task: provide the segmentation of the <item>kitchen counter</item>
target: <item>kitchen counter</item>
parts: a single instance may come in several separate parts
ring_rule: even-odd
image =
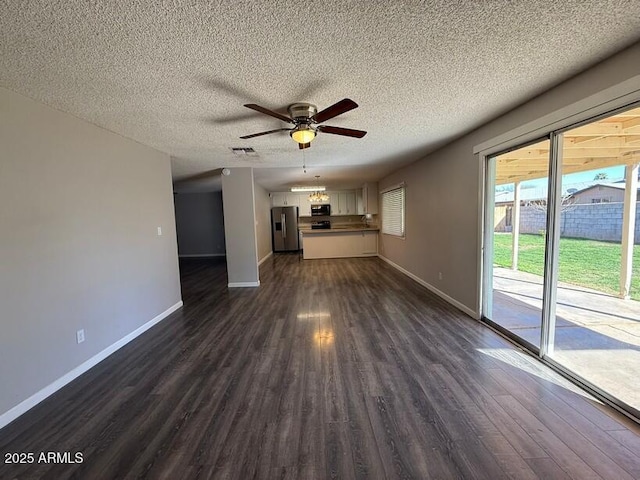
[[[333,227],[329,229],[308,229],[304,228],[300,230],[303,236],[303,259],[336,258],[359,257],[373,256],[377,255],[377,248],[379,227],[372,227],[355,226],[345,226]]]
[[[351,226],[339,226],[337,227],[333,227],[329,229],[320,229],[300,228],[300,232],[304,235],[309,235],[332,233],[352,232],[373,231],[378,232],[380,227],[373,227]]]

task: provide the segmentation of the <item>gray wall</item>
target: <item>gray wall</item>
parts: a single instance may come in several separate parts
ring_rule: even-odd
[[[480,225],[481,180],[482,170],[478,155],[473,153],[474,147],[565,107],[577,105],[585,110],[597,106],[596,99],[587,99],[593,94],[610,95],[603,90],[628,80],[633,85],[639,84],[634,77],[640,74],[640,43],[632,47],[560,85],[418,161],[389,175],[379,182],[380,190],[402,181],[407,182],[406,199],[406,240],[381,235],[380,251],[382,255],[467,308],[477,314],[479,302],[479,271],[478,260],[481,254]],[[440,271],[444,275],[441,281],[437,275]]]
[[[0,87],[0,292],[0,416],[86,361],[181,301],[169,156],[6,90]],[[85,329],[86,342],[76,344],[76,329]],[[162,236],[157,235],[157,227],[162,227]]]
[[[222,198],[222,192],[207,192],[205,193],[179,193],[174,196],[178,247],[179,256],[192,256],[225,255],[225,243]]]
[[[253,169],[244,167],[242,168],[229,168],[229,175],[222,175],[223,204],[226,245],[227,272],[229,286],[255,286],[259,285],[258,268],[255,203]]]
[[[255,202],[256,228],[257,237],[258,255],[259,262],[263,260],[272,252],[271,227],[271,200],[267,191],[261,186],[254,182]]]

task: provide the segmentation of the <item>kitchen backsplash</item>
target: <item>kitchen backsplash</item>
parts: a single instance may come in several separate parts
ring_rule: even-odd
[[[331,221],[331,226],[339,226],[360,225],[364,223],[364,215],[352,215],[350,216],[338,216],[340,217],[332,216],[299,217],[298,224],[299,228],[310,228],[311,224],[318,221],[327,220]],[[378,225],[378,215],[373,215],[371,220],[367,223],[370,225]]]

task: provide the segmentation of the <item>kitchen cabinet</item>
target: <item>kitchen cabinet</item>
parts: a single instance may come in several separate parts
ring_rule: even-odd
[[[378,186],[377,182],[365,183],[362,189],[362,209],[358,211],[360,214],[364,214],[368,213],[373,214],[378,214]]]
[[[377,254],[378,230],[359,230],[355,229],[337,230],[331,229],[329,230],[309,230],[303,231],[304,243],[303,258],[308,259],[357,257],[374,256]]]
[[[339,215],[339,192],[326,192],[329,196],[329,203],[331,207],[331,216],[334,216]]]
[[[342,192],[339,196],[339,206],[341,215],[357,215],[356,204],[356,196],[355,192]]]
[[[356,191],[335,191],[327,192],[329,199],[328,203],[331,205],[331,216],[359,215],[358,201],[356,195]],[[311,216],[311,202],[308,201],[309,193],[271,192],[271,207],[299,206],[299,216]]]
[[[271,193],[271,199],[272,207],[275,207],[286,206],[285,199],[285,193]]]
[[[286,196],[285,201],[287,202],[287,206],[300,206],[300,194],[296,193],[287,193]]]
[[[299,206],[299,196],[297,193],[281,192],[272,192],[271,195],[272,207],[293,206]]]
[[[308,199],[309,195],[308,193],[303,193],[299,194],[299,216],[311,216],[311,203]]]
[[[362,255],[377,254],[378,246],[378,231],[362,231]]]
[[[344,191],[340,192],[330,192],[331,216],[357,215],[356,202],[356,193],[353,191]]]
[[[360,189],[356,190],[356,206],[357,214],[359,215],[363,215],[366,213],[364,209],[363,196],[363,189]]]

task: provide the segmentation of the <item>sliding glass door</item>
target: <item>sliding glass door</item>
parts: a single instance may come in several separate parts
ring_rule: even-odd
[[[596,393],[637,415],[640,410],[640,227],[640,211],[637,207],[638,175],[640,160],[640,108],[634,107],[560,131],[550,132],[549,139],[486,158],[486,177],[483,303],[483,316],[486,321],[518,341],[564,372],[591,388]]]
[[[489,239],[485,267],[488,275],[485,284],[485,303],[484,314],[486,319],[527,343],[535,350],[540,348],[542,316],[543,284],[547,214],[546,210],[549,169],[549,159],[550,143],[548,138],[523,147],[489,158],[487,172],[487,214],[492,217],[489,221]]]
[[[548,353],[549,357],[572,372],[635,409],[640,411],[640,263],[639,259],[640,223],[636,221],[638,181],[638,164],[640,160],[640,107],[609,116],[562,132],[561,191],[558,221],[559,230],[556,297],[556,319]]]

